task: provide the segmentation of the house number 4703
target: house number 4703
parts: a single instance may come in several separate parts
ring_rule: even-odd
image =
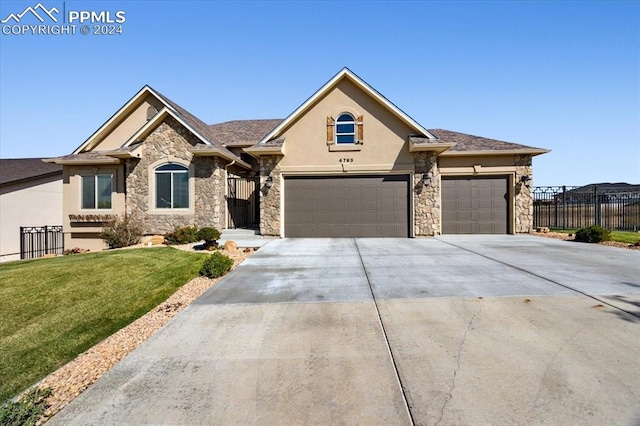
[[[349,163],[354,162],[354,159],[352,158],[340,158],[339,161],[341,163]]]

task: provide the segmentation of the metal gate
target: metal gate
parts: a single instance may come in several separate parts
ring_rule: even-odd
[[[63,226],[40,226],[38,227],[20,227],[20,259],[31,259],[41,257],[47,254],[63,254],[64,248]]]
[[[260,186],[259,181],[259,176],[255,177],[228,177],[227,205],[228,217],[228,228],[250,228],[257,229],[259,226],[259,200],[260,196],[259,191]]]

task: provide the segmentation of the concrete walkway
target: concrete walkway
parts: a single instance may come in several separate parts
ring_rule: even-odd
[[[49,424],[413,424],[636,424],[640,417],[640,252],[526,236],[450,236],[433,239],[300,239],[271,241],[182,313],[51,420]]]

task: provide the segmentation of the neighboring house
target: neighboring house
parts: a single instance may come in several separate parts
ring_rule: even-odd
[[[345,67],[284,120],[247,120],[208,125],[152,88],[145,86],[72,154],[50,160],[64,167],[64,224],[67,245],[95,249],[103,246],[98,236],[103,221],[112,215],[131,214],[142,219],[147,233],[163,233],[183,225],[212,226],[221,229],[237,225],[231,216],[230,201],[238,198],[235,185],[239,179],[258,184],[246,198],[246,209],[257,209],[256,224],[263,235],[286,237],[409,237],[451,233],[524,233],[532,229],[531,157],[549,151],[445,130],[427,130]]]
[[[25,159],[0,159],[0,261],[4,261],[20,259],[20,227],[45,226],[58,226],[62,224],[63,211],[62,206],[62,169],[60,165],[44,163],[41,158],[27,158]]]
[[[564,192],[557,193],[554,197],[558,202],[562,203],[565,196],[567,203],[591,203],[595,202],[595,195],[597,194],[599,203],[625,203],[637,204],[640,199],[640,184],[618,183],[595,183],[573,188]]]

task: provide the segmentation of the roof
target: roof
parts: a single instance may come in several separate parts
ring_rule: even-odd
[[[20,181],[28,180],[51,175],[62,174],[62,167],[56,164],[44,163],[42,158],[24,158],[20,159],[0,159],[0,185],[3,185]]]
[[[572,189],[566,192],[577,193],[587,192],[592,193],[594,190],[596,186],[599,192],[605,192],[609,193],[616,192],[623,192],[640,193],[640,184],[618,183],[594,183]]]
[[[318,90],[275,128],[261,139],[258,143],[261,144],[271,139],[280,137],[283,130],[300,116],[308,111],[315,103],[319,99],[339,84],[344,78],[349,80],[410,127],[415,130],[418,134],[431,139],[435,139],[435,136],[428,131],[407,114],[387,99],[349,69],[345,67]]]
[[[213,133],[208,125],[167,97],[158,92],[146,84],[145,86],[124,105],[81,145],[73,152],[74,156],[81,153],[88,148],[92,149],[95,145],[95,141],[108,129],[116,125],[120,116],[125,114],[141,102],[149,94],[154,96],[165,105],[166,110],[200,139],[206,144],[218,148],[220,153],[229,158],[234,159],[240,159],[234,154],[228,150],[219,142],[217,142]],[[134,137],[124,142],[122,148],[114,151],[119,152],[138,141],[134,139],[142,129],[158,123],[152,119],[145,124],[139,131],[134,134]]]
[[[79,165],[102,164],[117,164],[120,162],[117,157],[110,156],[105,152],[83,152],[78,154],[72,154],[64,156],[48,159],[44,161],[61,165]]]
[[[249,146],[255,144],[282,122],[284,119],[259,119],[255,120],[237,120],[224,122],[210,125],[209,127],[213,135],[214,139],[226,146]]]
[[[467,134],[441,129],[430,129],[429,131],[436,136],[441,143],[449,143],[454,144],[446,153],[458,152],[462,153],[467,152],[471,152],[475,153],[481,151],[495,152],[506,151],[512,152],[517,151],[536,153],[541,153],[548,152],[547,150],[528,146],[514,143]]]

